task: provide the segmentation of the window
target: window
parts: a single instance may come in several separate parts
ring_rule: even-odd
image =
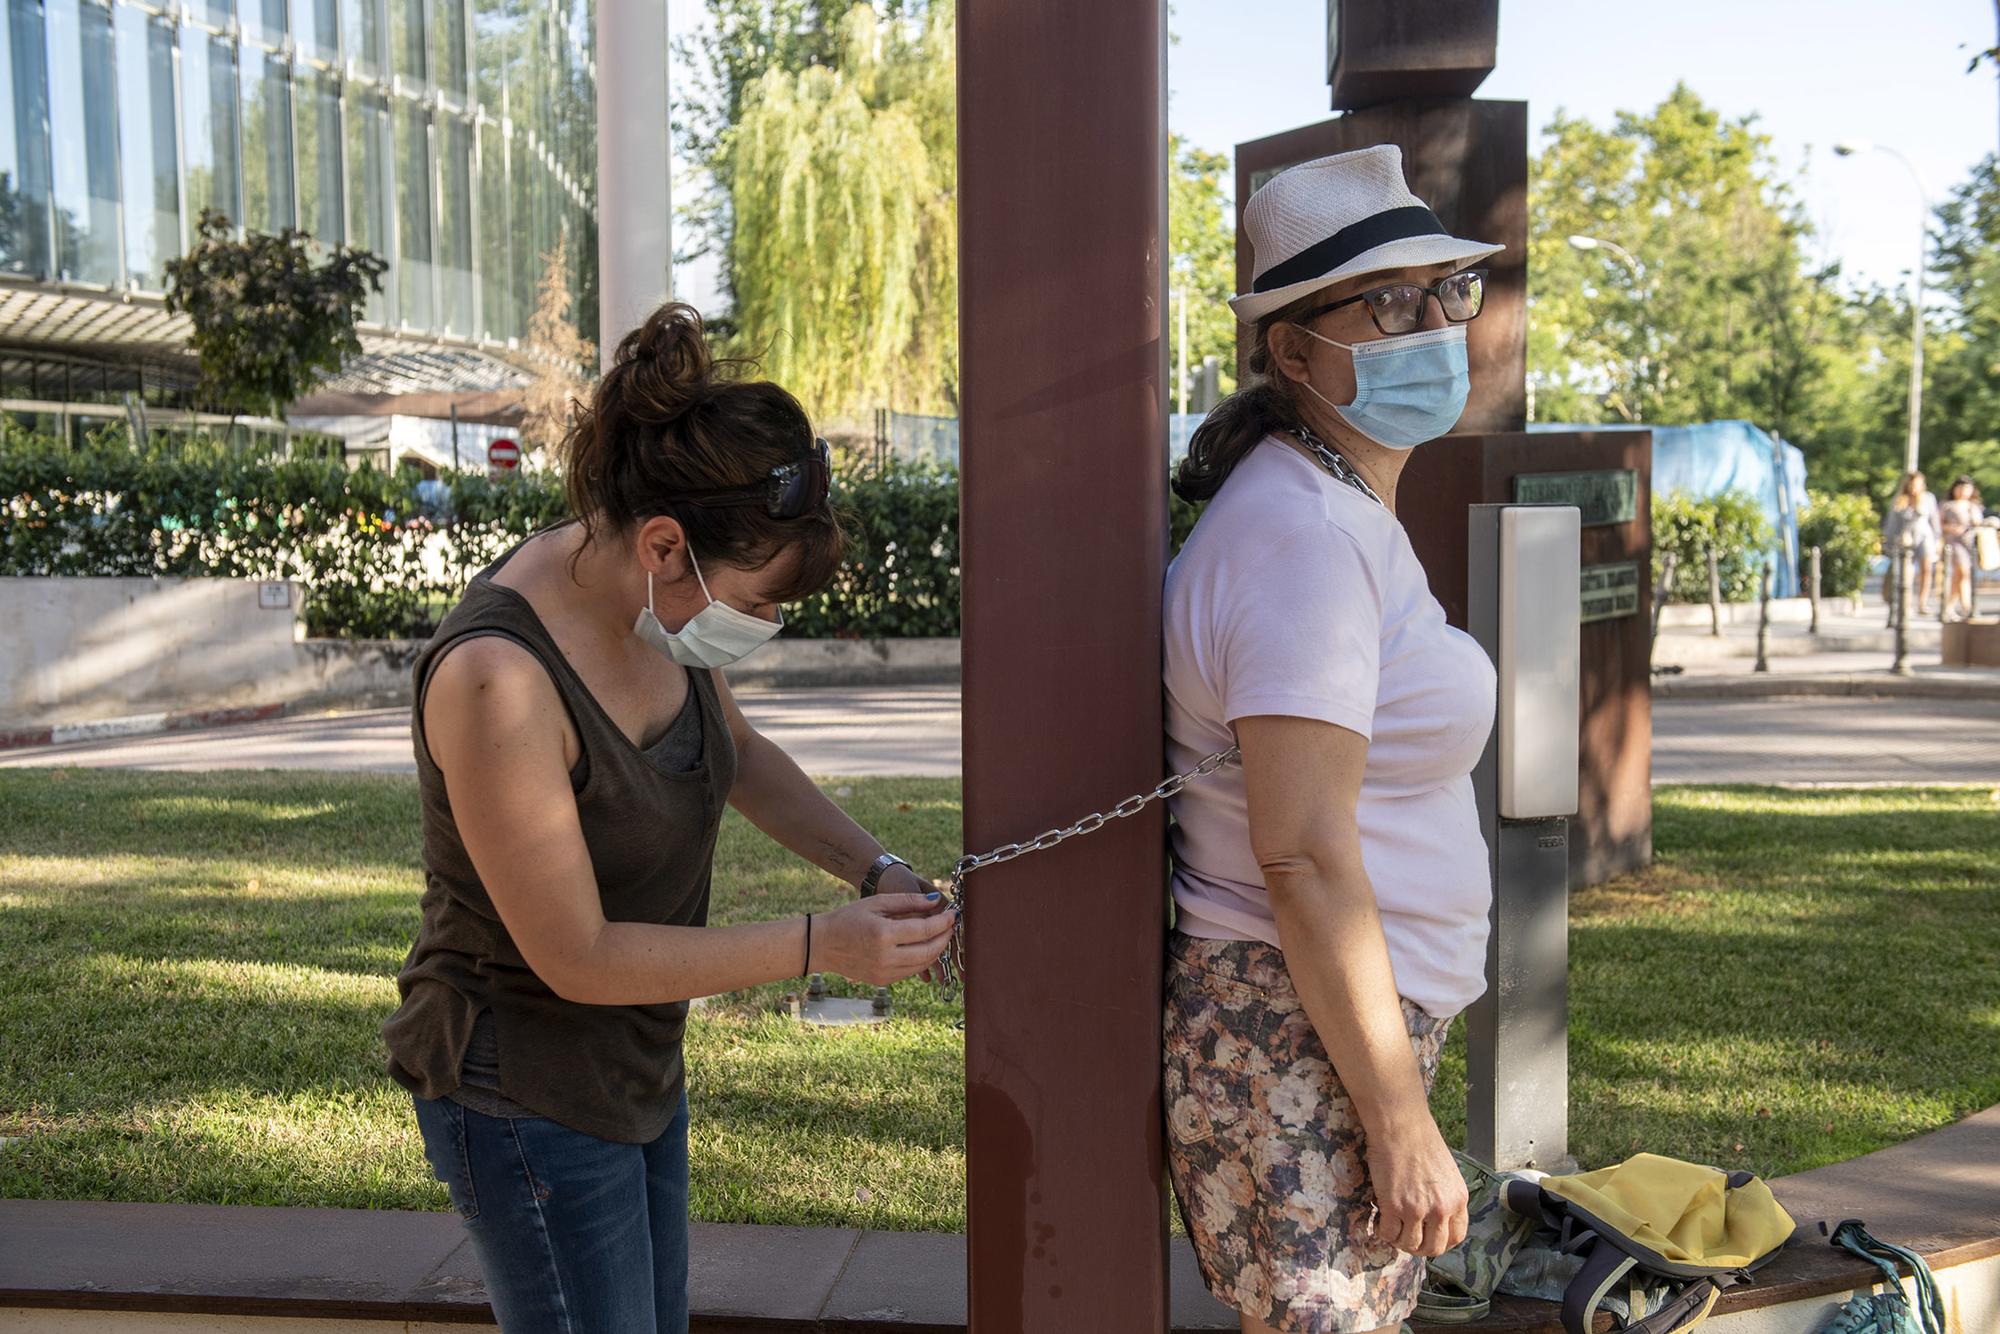
[[[439,263],[443,327],[454,333],[473,334],[475,278],[472,221],[472,133],[470,123],[443,112],[436,119],[440,205],[438,221]]]
[[[426,32],[424,18],[424,0],[389,0],[393,72],[398,79],[410,85],[421,85],[425,78]]]
[[[511,0],[472,0],[475,18],[472,25],[477,99],[490,114],[496,117],[509,112],[508,85],[520,77],[514,70],[528,48],[529,18],[520,12]]]
[[[274,234],[295,224],[292,167],[290,70],[283,58],[248,48],[242,80],[245,224],[248,228]]]
[[[389,31],[384,0],[341,0],[346,55],[360,73],[369,79],[387,79],[389,66],[388,53]]]
[[[464,0],[433,0],[431,18],[433,26],[432,77],[440,89],[460,100],[467,95],[467,52]]]
[[[521,334],[513,304],[513,282],[512,237],[507,142],[499,124],[489,121],[479,125],[476,173],[478,183],[477,248],[485,336],[502,339]]]
[[[302,57],[326,63],[336,63],[340,54],[340,14],[338,0],[292,0],[292,28],[299,53]]]
[[[191,236],[203,208],[214,208],[239,224],[242,218],[240,163],[238,157],[238,108],[236,82],[236,50],[234,44],[194,26],[181,28],[181,98],[186,167],[187,202]]]
[[[330,73],[301,69],[296,91],[297,174],[300,227],[328,247],[343,244],[346,233],[342,204],[342,145],[339,85]]]
[[[226,26],[236,17],[235,0],[187,0],[187,13],[189,18],[221,28]],[[261,0],[249,0],[254,7]]]
[[[246,37],[254,38],[272,47],[281,47],[289,27],[287,0],[242,0],[242,25]]]
[[[379,93],[350,87],[344,100],[347,132],[345,160],[348,176],[348,244],[364,247],[393,263],[395,258],[392,245],[393,209],[390,130],[387,97]],[[385,324],[393,321],[395,284],[393,272],[381,293],[371,293],[363,315],[367,320]]]
[[[7,123],[0,127],[0,267],[8,273],[41,277],[51,272],[50,219],[51,160],[47,134],[48,92],[43,15],[40,0],[7,0],[3,38],[6,45],[4,68],[12,83],[0,106]]]
[[[47,28],[50,120],[54,147],[52,180],[56,227],[56,273],[62,280],[111,285],[120,282],[120,248],[118,236],[118,170],[113,50],[109,11],[93,0],[49,0],[45,8]]]
[[[431,208],[432,177],[428,167],[428,114],[417,104],[398,100],[393,108],[397,253],[393,257],[399,306],[398,318],[405,325],[426,330],[435,326],[435,316]]]
[[[163,263],[181,251],[178,155],[173,92],[173,30],[171,21],[122,4],[114,10],[127,285],[149,291],[164,291]]]

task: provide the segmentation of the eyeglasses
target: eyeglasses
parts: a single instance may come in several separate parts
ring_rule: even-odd
[[[1422,325],[1428,297],[1435,296],[1448,322],[1461,324],[1477,317],[1482,307],[1487,269],[1467,269],[1448,276],[1429,286],[1411,283],[1396,283],[1371,288],[1351,297],[1312,309],[1295,322],[1305,325],[1327,313],[1354,303],[1364,303],[1377,329],[1386,336],[1414,332]]]
[[[810,452],[801,459],[773,468],[762,481],[750,486],[684,494],[678,499],[705,507],[721,507],[761,504],[772,518],[783,520],[796,520],[814,512],[826,501],[830,486],[830,446],[824,438],[815,437]]]

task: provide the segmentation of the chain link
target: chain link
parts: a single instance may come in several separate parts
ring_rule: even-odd
[[[1190,770],[1172,776],[1150,791],[1131,795],[1104,812],[1095,812],[1066,827],[1053,828],[1027,841],[1003,844],[987,852],[962,856],[951,871],[947,901],[956,916],[951,943],[934,968],[941,999],[952,1000],[965,976],[965,880],[969,872],[1004,863],[1032,853],[1049,850],[1072,838],[1097,832],[1108,824],[1140,813],[1155,801],[1173,798],[1188,786],[1240,757],[1240,747],[1233,746],[1209,755]]]

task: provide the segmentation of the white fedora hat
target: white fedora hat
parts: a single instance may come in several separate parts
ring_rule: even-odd
[[[1243,212],[1243,227],[1252,245],[1254,264],[1252,291],[1230,298],[1231,308],[1240,321],[1250,324],[1327,284],[1355,275],[1451,262],[1465,265],[1500,251],[1504,246],[1451,237],[1432,211],[1407,188],[1399,146],[1378,145],[1305,162],[1279,173],[1253,194]]]

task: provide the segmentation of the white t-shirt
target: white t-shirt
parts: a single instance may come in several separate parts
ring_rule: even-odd
[[[1165,641],[1168,759],[1176,772],[1233,743],[1232,722],[1254,715],[1296,716],[1334,723],[1370,739],[1357,813],[1363,863],[1372,882],[1399,992],[1438,1018],[1455,1015],[1482,993],[1492,885],[1470,779],[1495,718],[1495,669],[1475,640],[1448,625],[1403,527],[1385,508],[1275,436],[1243,458],[1203,515],[1165,578]],[[1172,802],[1178,929],[1193,936],[1281,943],[1250,842],[1243,771],[1234,764],[1188,787]]]

